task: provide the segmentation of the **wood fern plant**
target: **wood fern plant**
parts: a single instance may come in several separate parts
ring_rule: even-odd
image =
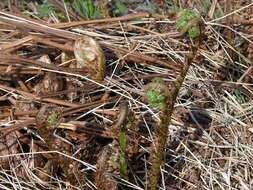
[[[156,109],[160,109],[160,120],[155,128],[154,135],[154,141],[153,146],[151,150],[150,157],[151,168],[148,174],[148,178],[145,189],[148,190],[157,190],[160,174],[160,169],[164,155],[168,134],[168,128],[170,124],[175,102],[179,93],[181,86],[194,59],[196,55],[201,42],[201,36],[203,36],[202,27],[203,25],[199,14],[193,11],[187,10],[183,10],[179,15],[176,24],[177,28],[182,35],[186,35],[189,40],[189,44],[190,50],[188,55],[186,56],[184,65],[172,87],[173,88],[169,88],[162,79],[155,79],[150,83],[146,85],[145,90],[145,95],[146,99],[150,106]]]

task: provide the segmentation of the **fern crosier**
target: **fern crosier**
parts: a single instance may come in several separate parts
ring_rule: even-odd
[[[164,107],[165,109],[167,98],[168,92],[169,90],[164,81],[160,78],[154,78],[151,82],[146,85],[144,89],[145,93],[145,98],[150,106],[155,109],[162,110]]]
[[[199,24],[201,20],[200,16],[197,12],[190,10],[184,10],[179,13],[179,17],[176,22],[176,27],[178,31],[182,34],[184,34],[186,33],[189,38],[193,39],[199,36],[200,34],[200,29]]]

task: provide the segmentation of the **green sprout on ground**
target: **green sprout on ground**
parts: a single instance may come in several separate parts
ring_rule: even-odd
[[[239,103],[240,104],[242,104],[246,102],[245,99],[245,98],[241,92],[240,90],[236,89],[234,92],[236,99]]]
[[[99,10],[97,6],[95,6],[92,0],[85,0],[87,1],[80,0],[76,0],[70,1],[71,0],[65,2],[71,3],[70,4],[74,10],[75,11],[83,18],[88,19],[92,19],[99,18],[100,16]]]
[[[147,84],[145,87],[145,97],[148,103],[152,108],[161,110],[162,109],[166,106],[166,92],[167,90],[165,82],[162,79],[158,78],[154,78],[151,83]]]
[[[199,14],[198,13],[191,10],[182,10],[184,11],[180,12],[178,20],[176,22],[176,27],[178,31],[180,31],[181,34],[183,34],[187,33],[188,37],[192,39],[193,39],[199,36],[200,34],[200,29],[199,24],[201,19]]]
[[[127,180],[128,179],[127,170],[127,165],[126,156],[125,154],[127,141],[126,132],[126,126],[124,125],[122,125],[120,129],[119,138],[120,154],[119,160],[120,168],[120,175],[123,179]]]
[[[127,130],[132,127],[134,120],[134,116],[129,113],[126,114],[128,115],[125,123],[124,123],[120,126],[119,139],[120,155],[119,157],[120,173],[121,178],[125,180],[128,180],[128,168],[126,155],[127,143]]]
[[[50,5],[46,4],[41,4],[43,5],[39,5],[37,8],[37,16],[40,18],[49,17],[50,13],[54,12],[53,11],[53,9]]]
[[[49,114],[47,120],[48,125],[54,125],[58,122],[59,114],[60,113],[54,112],[53,112]]]

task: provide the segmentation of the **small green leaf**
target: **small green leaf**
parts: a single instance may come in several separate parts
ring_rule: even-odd
[[[163,108],[166,100],[165,96],[161,95],[158,91],[153,90],[149,90],[146,94],[147,100],[151,107],[161,109]]]
[[[145,97],[149,105],[153,108],[161,110],[161,109],[165,108],[167,100],[167,97],[169,93],[169,89],[166,85],[164,80],[160,78],[154,78],[151,82],[146,85],[144,89],[145,91]]]
[[[189,28],[188,32],[188,36],[193,39],[194,38],[195,38],[200,35],[200,29],[197,27],[191,27],[193,28]]]
[[[246,102],[245,99],[240,90],[236,89],[234,92],[235,96],[236,96],[236,100],[241,104],[245,103]]]
[[[47,123],[50,125],[55,125],[58,121],[59,117],[59,113],[53,112],[48,116],[47,121]]]
[[[86,1],[80,0],[74,0],[72,4],[72,8],[78,13],[79,13],[80,16],[86,19],[91,19],[98,18],[100,16],[99,11],[99,10],[94,4],[92,0],[84,0]]]

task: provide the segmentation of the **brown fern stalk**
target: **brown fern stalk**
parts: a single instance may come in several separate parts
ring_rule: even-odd
[[[174,105],[180,89],[190,67],[197,53],[198,47],[192,45],[191,49],[192,49],[191,53],[187,56],[186,61],[186,62],[175,82],[173,87],[169,94],[166,95],[166,102],[167,106],[164,107],[161,111],[160,119],[160,123],[156,126],[154,133],[154,146],[153,151],[154,151],[151,155],[150,161],[152,165],[150,171],[149,170],[148,183],[146,189],[147,190],[157,190],[157,187],[160,175],[160,167],[164,156],[166,144],[168,136],[168,126],[170,125],[171,121],[171,117],[174,109]]]

